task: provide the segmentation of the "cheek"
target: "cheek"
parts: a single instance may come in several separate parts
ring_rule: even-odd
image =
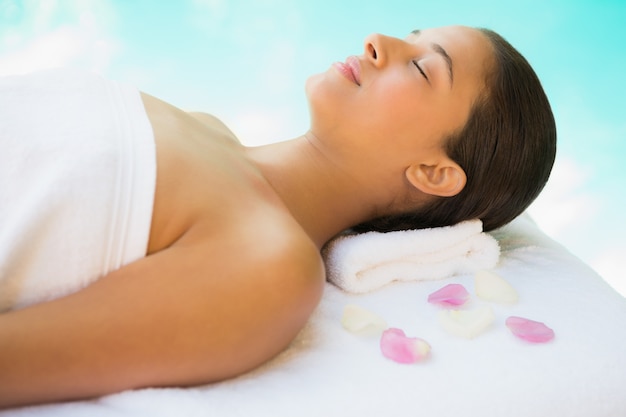
[[[406,75],[400,72],[388,73],[387,76],[378,80],[368,87],[367,94],[373,106],[377,108],[379,112],[383,112],[389,114],[395,114],[397,118],[406,118],[415,114],[424,103],[426,99],[424,90],[415,78]]]
[[[429,109],[424,100],[420,99],[418,94],[413,94],[413,91],[405,86],[399,85],[389,84],[387,85],[376,86],[379,91],[372,95],[375,97],[372,102],[369,117],[369,122],[372,128],[381,129],[389,134],[405,136],[405,134],[414,135],[418,134],[421,128],[429,124]]]
[[[435,140],[455,126],[458,116],[448,98],[440,93],[432,90],[429,86],[420,84],[418,79],[404,79],[403,82],[389,83],[379,86],[381,91],[377,91],[377,107],[380,113],[380,124],[384,123],[400,137],[409,140],[417,138],[424,140]]]

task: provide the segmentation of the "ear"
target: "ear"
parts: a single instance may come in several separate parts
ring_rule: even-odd
[[[449,197],[456,195],[465,187],[467,179],[464,171],[459,165],[449,158],[445,159],[432,165],[420,163],[410,166],[405,173],[407,180],[416,188],[424,193],[436,196]]]

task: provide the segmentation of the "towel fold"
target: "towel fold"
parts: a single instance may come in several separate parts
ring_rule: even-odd
[[[474,273],[478,270],[493,268],[498,262],[500,251],[497,241],[491,236],[482,231],[482,222],[477,219],[467,221],[451,226],[427,229],[398,231],[383,233],[375,232],[357,233],[345,233],[336,237],[325,246],[322,252],[325,261],[328,280],[344,290],[353,293],[365,293],[379,288],[394,281],[434,280],[462,274]]]

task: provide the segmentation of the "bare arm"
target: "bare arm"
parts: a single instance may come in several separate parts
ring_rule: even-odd
[[[246,371],[267,360],[284,348],[304,324],[320,297],[323,279],[320,263],[309,255],[311,249],[299,250],[279,244],[269,253],[255,245],[242,245],[233,241],[216,244],[181,244],[136,262],[110,274],[84,290],[64,298],[0,316],[0,407],[91,397],[127,389],[147,386],[188,385],[224,379]],[[293,255],[288,262],[284,256],[274,256],[283,250]],[[252,254],[243,261],[241,253]]]

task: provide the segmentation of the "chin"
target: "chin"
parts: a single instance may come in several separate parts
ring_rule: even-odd
[[[319,73],[310,76],[306,79],[305,84],[305,93],[308,99],[310,100],[311,95],[314,95],[316,91],[320,88],[320,84],[323,84],[324,73]]]
[[[316,74],[311,76],[306,80],[305,85],[305,94],[310,110],[313,111],[320,106],[323,106],[325,102],[327,102],[326,94],[324,92],[324,74]]]
[[[350,96],[338,75],[333,73],[331,68],[330,70],[322,73],[312,75],[306,80],[305,87],[305,91],[308,104],[310,120],[310,127],[318,133],[325,132],[335,132],[337,128],[344,125],[350,121],[350,114],[346,112],[347,107],[351,109]]]

